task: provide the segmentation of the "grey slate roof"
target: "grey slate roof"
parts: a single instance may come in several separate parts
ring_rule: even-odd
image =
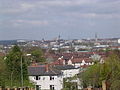
[[[74,69],[78,69],[71,65],[57,65],[53,68],[55,68],[59,70],[65,70]]]
[[[28,75],[31,76],[54,76],[62,74],[60,70],[52,69],[54,68],[49,68],[48,72],[47,73],[45,67],[36,66],[36,67],[31,66],[29,67],[28,68]]]

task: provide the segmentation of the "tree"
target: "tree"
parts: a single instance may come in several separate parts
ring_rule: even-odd
[[[6,77],[6,65],[5,65],[3,57],[0,57],[0,86],[5,86],[5,82],[6,78],[5,75]]]
[[[25,60],[23,54],[20,49],[17,45],[15,45],[6,57],[6,61],[5,59],[6,62],[7,70],[9,73],[9,77],[8,77],[11,82],[11,87],[13,84],[16,85],[14,84],[19,84],[20,87],[21,82],[20,84],[21,80],[21,59],[22,61],[22,68],[23,66],[22,71],[24,72],[22,72],[24,80],[28,79],[27,78],[27,65]],[[14,83],[12,83],[13,81]]]
[[[72,82],[72,78],[73,80],[77,77],[73,77],[69,78],[63,79],[64,87],[62,90],[78,90],[77,87],[77,82]]]
[[[120,82],[119,84],[120,80],[120,58],[118,52],[119,51],[112,53],[112,55],[111,55],[106,59],[104,64],[97,63],[94,65],[90,67],[84,72],[80,75],[80,79],[81,77],[82,79],[83,86],[87,86],[86,87],[90,85],[94,87],[101,87],[101,84],[104,79],[106,81],[107,89],[108,90],[119,90],[120,86]]]
[[[86,86],[100,87],[101,86],[101,82],[99,76],[100,78],[100,74],[99,71],[100,73],[99,67],[100,69],[100,64],[95,64],[95,65],[88,67],[86,71],[84,71],[81,75],[80,73],[80,78],[82,78],[82,83],[84,88],[88,87]]]
[[[43,54],[42,50],[38,48],[34,48],[31,52],[32,58],[34,61],[38,63],[39,62],[45,62],[46,61]]]

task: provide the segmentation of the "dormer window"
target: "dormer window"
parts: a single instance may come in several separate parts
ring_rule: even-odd
[[[54,77],[50,76],[50,80],[54,80]]]

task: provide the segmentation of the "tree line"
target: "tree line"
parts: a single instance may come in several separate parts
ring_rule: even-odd
[[[5,57],[0,57],[0,86],[4,87],[7,86],[11,87],[16,86],[16,87],[25,86],[32,86],[32,85],[29,81],[28,76],[28,72],[27,67],[33,62],[37,62],[37,63],[41,62],[45,62],[45,58],[43,57],[43,53],[41,49],[39,48],[35,48],[37,47],[30,48],[30,49],[25,51],[20,48],[19,46],[15,45],[9,52]],[[26,56],[27,52],[28,53],[32,54],[30,56]]]
[[[112,51],[111,55],[110,53],[107,59],[106,58],[103,64],[102,62],[102,64],[98,62],[96,63],[95,64],[95,65],[89,67],[89,68],[79,75],[81,81],[84,88],[89,87],[87,86],[92,86],[94,88],[98,88],[102,87],[102,81],[106,81],[105,82],[107,86],[107,90],[119,90],[120,88],[120,51],[118,50],[114,50],[116,51]]]

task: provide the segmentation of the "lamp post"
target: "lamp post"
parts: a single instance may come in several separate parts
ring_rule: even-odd
[[[23,67],[22,64],[23,66],[22,61],[22,53],[21,55],[21,87],[23,87]]]
[[[12,85],[13,79],[13,71],[12,71],[10,76],[11,80],[11,88],[13,84]]]

